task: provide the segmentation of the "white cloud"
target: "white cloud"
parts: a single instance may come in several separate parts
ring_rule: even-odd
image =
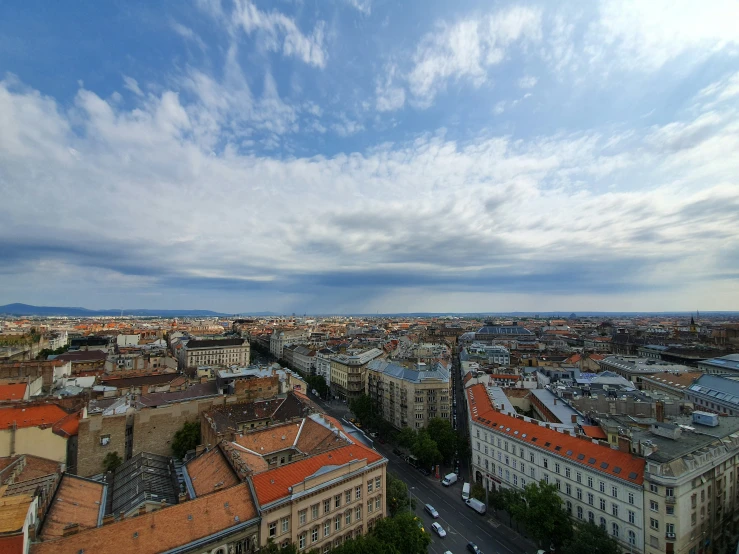
[[[385,75],[378,80],[375,91],[376,97],[376,109],[381,112],[394,111],[402,108],[406,100],[406,95],[405,90],[402,85],[397,84],[398,77],[396,77],[397,67],[393,64],[387,64],[384,70]]]
[[[739,72],[736,72],[719,81],[713,83],[703,88],[697,95],[697,100],[702,109],[711,109],[717,105],[730,100],[734,100],[739,94]]]
[[[518,87],[525,89],[529,89],[534,87],[538,81],[537,77],[531,76],[524,76],[518,80]]]
[[[131,77],[124,75],[123,78],[124,84],[124,88],[132,92],[138,96],[143,96],[144,94],[140,88],[137,81]]]
[[[372,0],[344,0],[346,3],[363,14],[366,15],[370,15],[372,6]]]
[[[331,129],[335,131],[339,136],[345,137],[353,135],[364,130],[364,125],[357,121],[349,119],[343,112],[339,116],[339,121],[331,126]]]
[[[170,24],[171,28],[180,36],[185,39],[193,42],[203,51],[207,50],[207,47],[204,42],[197,33],[188,27],[180,23],[175,21],[171,21]]]
[[[295,20],[277,11],[268,12],[259,10],[250,0],[235,0],[234,9],[231,15],[231,23],[247,34],[258,33],[258,40],[261,46],[267,50],[281,52],[288,57],[295,57],[307,64],[322,68],[325,67],[328,56],[324,46],[325,34],[325,22],[319,20],[310,35],[304,34],[299,28]]]

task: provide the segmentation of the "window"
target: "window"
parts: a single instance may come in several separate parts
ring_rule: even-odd
[[[634,504],[634,493],[630,492],[628,494],[628,500],[629,504]]]
[[[513,480],[514,486],[517,486],[518,484],[518,476],[514,474],[513,476]],[[558,484],[557,482],[558,486],[559,486],[559,481]]]
[[[666,507],[666,514],[669,515],[674,515],[674,506],[668,505]]]
[[[534,453],[530,453],[530,462],[533,463],[535,462],[535,457]]]
[[[668,497],[674,497],[674,488],[672,487],[666,487],[665,492],[665,496]]]
[[[281,519],[281,532],[286,534],[289,530],[289,518],[286,517]]]
[[[618,497],[618,489],[616,486],[612,486],[612,496],[614,497]]]
[[[350,525],[351,521],[351,510],[348,510],[345,514],[345,525]]]
[[[636,535],[634,531],[630,530],[628,532],[628,540],[629,544],[633,546],[636,545]]]
[[[615,517],[618,517],[619,508],[617,504],[613,502],[612,507],[612,512]]]
[[[277,523],[275,522],[271,522],[269,525],[269,537],[275,537],[276,535]]]
[[[652,529],[659,530],[659,522],[658,520],[654,518],[650,518],[650,526]]]
[[[536,468],[532,467],[530,469],[530,474],[532,478],[535,478],[535,469]]]
[[[572,505],[571,501],[568,500],[566,503],[567,511],[570,516],[572,513]]]
[[[303,533],[299,535],[299,549],[303,550],[306,546],[306,533]]]
[[[600,491],[601,493],[605,493],[605,482],[601,481],[600,480],[599,485]]]
[[[582,507],[578,506],[577,509],[577,515],[578,519],[583,519],[583,511]]]
[[[110,434],[106,434],[104,435],[100,435],[100,446],[107,446],[110,442],[111,441]]]
[[[565,486],[566,492],[566,494],[571,496],[572,492],[571,491],[571,486],[568,482]]]
[[[326,514],[330,512],[330,499],[327,499],[323,501],[323,513]]]
[[[375,509],[379,511],[381,508],[381,496],[377,496],[377,497],[375,500]]]
[[[614,522],[612,525],[612,535],[617,538],[618,536],[619,538],[619,528],[618,524]]]
[[[361,486],[357,486],[355,489],[355,500],[357,500],[361,499],[361,492],[362,488]]]
[[[606,509],[606,501],[602,498],[600,498],[600,509],[601,511],[605,511]]]
[[[650,492],[654,493],[658,493],[659,491],[659,489],[657,485],[653,483],[650,483]]]
[[[299,518],[299,525],[304,525],[306,522],[307,514],[307,510],[304,509],[298,512]]]
[[[588,504],[590,505],[594,505],[594,496],[592,493],[588,493],[587,495],[588,499]]]
[[[578,488],[576,490],[576,496],[578,500],[582,500],[582,489]]]
[[[345,493],[345,503],[347,504],[351,503],[352,499],[352,495],[351,490],[346,490]]]
[[[653,500],[650,500],[650,510],[656,512],[660,511],[659,510],[659,506],[657,502]]]
[[[373,503],[371,499],[367,501],[367,513],[372,513],[373,509]]]
[[[311,507],[311,516],[312,520],[318,519],[319,515],[319,506],[320,505],[316,504],[312,506]]]
[[[583,482],[582,481],[582,474],[579,472],[577,472],[576,475],[576,481],[579,483]]]
[[[355,520],[357,521],[361,520],[361,513],[362,509],[361,505],[355,507]]]
[[[339,508],[341,505],[341,494],[337,494],[339,495],[335,495],[334,500],[334,504],[335,508]]]
[[[673,523],[667,523],[666,526],[666,534],[670,535],[674,535],[675,533],[675,528]]]
[[[592,511],[588,511],[588,519],[589,523],[594,524],[595,520],[595,517],[593,512]]]
[[[568,467],[566,467],[565,470],[565,474],[567,478],[570,478],[571,476],[571,469]]]
[[[600,517],[600,526],[602,529],[606,529],[606,521],[604,517]]]
[[[373,482],[370,478],[367,483],[367,492],[369,493],[373,492]]]
[[[635,512],[631,510],[629,510],[628,513],[628,519],[629,523],[635,523]]]
[[[559,463],[555,463],[555,472],[559,474],[560,472],[560,465]]]
[[[549,477],[548,474],[545,474],[544,476],[544,480],[548,485],[549,481]]]
[[[697,517],[696,513],[695,512],[691,514],[691,525],[694,526],[696,525]]]
[[[375,488],[378,490],[382,489],[381,488],[381,477],[376,477],[375,480]]]
[[[335,531],[339,531],[341,528],[341,516],[339,515],[340,516],[336,516],[334,520],[334,527]]]
[[[316,542],[318,541],[319,537],[319,531],[318,527],[315,527],[311,532],[311,542],[315,543]]]
[[[328,520],[324,522],[324,529],[323,536],[325,537],[329,536],[330,532],[331,525],[330,520]]]
[[[593,479],[590,475],[587,479],[588,485],[588,487],[593,488]]]

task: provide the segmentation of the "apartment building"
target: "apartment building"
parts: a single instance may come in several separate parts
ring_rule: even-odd
[[[300,552],[316,549],[325,554],[346,540],[366,533],[377,521],[385,516],[385,495],[387,459],[371,449],[359,444],[351,444],[305,459],[290,463],[251,477],[261,511],[260,537],[262,546],[271,540],[280,545],[294,542]]]
[[[501,345],[478,343],[476,342],[463,349],[460,359],[467,360],[473,360],[502,365],[510,365],[510,353],[508,349]]]
[[[573,518],[598,524],[609,532],[626,549],[633,553],[644,552],[645,534],[644,524],[643,489],[645,460],[629,453],[613,449],[583,435],[578,436],[572,431],[554,429],[548,424],[525,417],[509,415],[495,408],[492,399],[483,385],[474,385],[466,390],[472,447],[472,473],[476,481],[491,490],[502,488],[524,488],[527,483],[543,481],[557,486],[565,509]]]
[[[331,383],[330,374],[331,376],[331,359],[336,353],[332,350],[328,348],[324,348],[316,352],[315,357],[315,374],[323,377],[329,387]]]
[[[237,365],[241,367],[248,365],[250,357],[250,346],[247,340],[239,338],[231,338],[227,339],[191,339],[180,351],[180,361],[182,365],[181,369],[207,365]]]
[[[369,362],[381,356],[383,352],[379,349],[373,348],[362,352],[341,354],[331,358],[331,374],[330,381],[331,393],[335,396],[343,400],[350,400],[359,396],[365,392],[366,386],[366,367]]]
[[[269,345],[271,354],[275,356],[278,360],[283,358],[283,350],[286,345],[292,344],[303,343],[307,341],[308,331],[304,329],[293,329],[289,328],[283,329],[277,329],[274,330],[270,338]]]
[[[425,365],[409,367],[385,360],[377,359],[367,364],[367,381],[366,392],[379,408],[383,418],[398,429],[405,427],[422,428],[426,426],[431,418],[438,417],[451,420],[452,416],[449,368],[440,362],[430,366]]]

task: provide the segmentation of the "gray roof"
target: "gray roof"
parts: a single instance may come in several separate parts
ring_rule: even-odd
[[[477,331],[477,334],[490,335],[533,335],[533,333],[524,327],[518,326],[489,325],[485,325]]]
[[[717,375],[705,374],[696,380],[687,390],[695,394],[703,395],[719,401],[739,405],[739,381],[732,378]]]
[[[709,365],[713,367],[725,369],[730,370],[739,371],[739,354],[731,354],[725,356],[704,360],[699,363],[706,365]]]
[[[450,377],[449,372],[443,364],[437,362],[429,369],[420,370],[407,368],[407,367],[382,359],[377,359],[370,362],[367,366],[368,369],[380,372],[392,377],[414,382],[420,382],[424,380],[435,379],[435,380],[448,381]]]
[[[199,348],[212,348],[219,347],[242,346],[246,339],[236,338],[232,338],[230,339],[193,339],[188,342],[187,345],[188,350]]]

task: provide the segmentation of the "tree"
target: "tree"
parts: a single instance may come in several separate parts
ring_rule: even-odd
[[[523,495],[520,490],[509,488],[504,488],[490,495],[490,505],[497,510],[502,510],[507,512],[509,516],[509,525],[511,524],[514,513],[518,513],[525,508]]]
[[[329,388],[324,378],[319,375],[311,375],[305,378],[311,390],[316,390],[318,396],[325,399],[329,393]]]
[[[431,538],[427,532],[423,531],[418,527],[417,522],[412,513],[404,511],[391,518],[386,518],[377,522],[370,535],[376,539],[382,544],[391,545],[398,554],[426,554],[428,547],[431,543]]]
[[[484,502],[485,500],[485,488],[479,483],[476,482],[471,485],[470,494],[471,497]]]
[[[200,423],[196,421],[194,422],[186,422],[181,429],[176,432],[172,444],[172,451],[175,457],[182,459],[188,451],[196,448],[200,443]]]
[[[331,549],[332,554],[402,554],[392,544],[388,544],[381,541],[373,535],[364,535],[353,539],[347,540],[338,547]]]
[[[531,537],[541,545],[553,544],[558,548],[572,536],[572,525],[568,516],[561,506],[562,501],[558,494],[556,486],[542,481],[538,483],[529,483],[522,492],[522,502],[511,507],[511,515],[514,520],[524,524]]]
[[[123,460],[120,456],[117,451],[113,451],[107,453],[103,460],[103,466],[106,472],[111,472],[118,468],[123,462]]]
[[[436,443],[425,429],[423,429],[417,434],[417,438],[411,450],[413,454],[418,460],[422,467],[429,468],[441,461],[441,456]]]
[[[409,502],[408,488],[405,482],[401,480],[391,473],[387,472],[386,498],[386,502],[389,515],[393,517],[408,506]]]
[[[438,449],[441,456],[442,460],[447,462],[452,460],[457,449],[458,436],[453,429],[451,424],[447,419],[437,418],[432,418],[429,422],[427,428],[428,433],[436,443]]]
[[[468,460],[472,454],[469,441],[469,437],[460,433],[457,437],[457,448],[458,456],[460,460]]]
[[[285,546],[281,546],[275,543],[273,539],[270,539],[266,545],[259,550],[260,554],[297,554],[298,550],[294,543],[289,543]]]
[[[417,439],[417,433],[413,428],[409,427],[404,427],[398,434],[396,438],[398,445],[408,449],[412,448]]]
[[[371,425],[374,418],[375,410],[371,399],[367,394],[363,394],[349,402],[349,408],[359,421],[366,426]]]
[[[588,522],[577,525],[571,539],[565,543],[564,550],[569,554],[620,554],[621,550],[616,540],[604,529],[597,525]]]

